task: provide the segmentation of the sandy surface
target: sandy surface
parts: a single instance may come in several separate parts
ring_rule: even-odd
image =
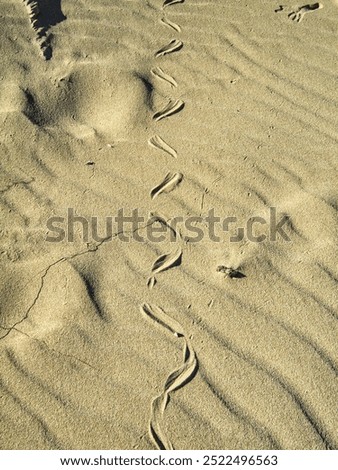
[[[337,316],[337,184],[337,49],[338,4],[332,0],[323,0],[323,4],[283,4],[270,0],[190,0],[175,2],[156,0],[68,0],[40,1],[0,0],[0,167],[0,259],[1,265],[0,352],[1,449],[338,449],[337,379],[338,353]],[[83,218],[97,217],[102,240],[84,239],[78,222],[73,238],[51,243],[50,217],[66,217],[69,209]],[[136,228],[127,224],[105,235],[104,217],[115,216],[121,208],[128,217],[135,208],[147,220]],[[216,216],[237,218],[226,231],[219,224],[215,230],[219,241],[211,239],[205,217],[212,208]],[[260,217],[267,223],[254,225],[255,236],[269,234],[260,243],[246,232],[234,242],[237,227],[246,227],[251,217]],[[283,228],[289,240],[270,234],[272,208],[276,208],[276,218],[287,217]],[[148,226],[167,231],[162,242],[149,239]],[[182,217],[192,225],[173,225],[174,217]],[[192,229],[204,230],[204,236],[196,243]]]

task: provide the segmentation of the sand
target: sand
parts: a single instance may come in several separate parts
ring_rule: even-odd
[[[36,1],[0,0],[0,160],[1,255],[0,353],[1,449],[338,449],[337,211],[337,107],[337,41],[338,3],[330,0],[317,4],[283,4],[270,0],[195,0],[177,1],[145,0]],[[69,211],[88,220],[97,216],[101,237],[83,237],[79,221],[74,232],[56,243],[50,217],[66,217]],[[117,215],[120,208],[127,217],[136,209],[145,220],[136,227],[130,223],[106,233],[104,218]],[[218,224],[213,235],[206,219],[212,209],[216,216],[237,218],[225,228]],[[270,232],[273,217],[286,217],[283,229],[288,239]],[[166,232],[161,243],[149,238],[149,226]],[[247,221],[259,217],[254,229],[255,238],[248,233]],[[173,223],[177,216],[189,221],[189,226]],[[236,240],[237,227],[246,228]],[[195,241],[198,228],[205,234]]]

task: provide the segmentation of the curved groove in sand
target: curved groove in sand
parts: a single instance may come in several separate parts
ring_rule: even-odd
[[[165,17],[160,20],[161,23],[177,32],[181,32],[181,27],[177,24],[171,21]]]
[[[168,83],[173,87],[176,88],[178,85],[175,79],[170,75],[163,71],[163,69],[159,67],[157,67],[153,69],[152,68],[151,72],[154,76]]]
[[[165,7],[180,3],[184,3],[185,0],[164,0],[163,4],[163,8],[165,8]]]
[[[141,305],[141,312],[166,328],[177,337],[183,337],[184,341],[184,345],[183,362],[181,366],[169,374],[161,394],[153,400],[151,407],[151,416],[149,426],[150,434],[157,447],[162,450],[173,450],[173,445],[163,429],[164,412],[169,402],[171,393],[177,390],[185,385],[193,379],[198,369],[198,363],[196,355],[189,341],[185,335],[182,326],[175,320],[166,314],[160,307],[147,304]]]
[[[183,109],[185,105],[183,101],[179,99],[179,100],[174,101],[170,100],[168,104],[160,111],[154,114],[152,118],[156,121],[159,121],[163,119],[171,116],[179,112]]]
[[[151,289],[153,288],[157,281],[156,282],[155,274],[165,271],[173,267],[181,265],[182,254],[183,254],[180,244],[175,250],[167,254],[162,255],[157,258],[153,265],[151,272],[151,276],[147,282],[147,286]],[[173,227],[170,224],[165,218],[159,215],[154,213],[150,213],[151,219],[151,223],[159,222],[163,226],[170,231],[171,235],[174,237],[174,241],[178,243],[181,242],[181,236],[179,232]]]
[[[163,216],[159,214],[154,212],[150,212],[149,216],[151,217],[151,223],[159,222],[159,223],[165,227],[173,234],[175,241],[181,241],[181,235],[179,231],[177,231],[175,227],[173,227],[169,220],[168,220]]]
[[[156,58],[169,54],[176,52],[182,49],[183,47],[183,42],[179,40],[175,39],[165,46],[163,46],[160,50],[156,52],[155,56]]]
[[[168,173],[165,177],[163,181],[152,189],[150,193],[151,198],[153,199],[163,193],[167,193],[171,191],[179,185],[183,179],[183,174],[181,173]]]
[[[168,254],[161,255],[154,263],[151,271],[152,275],[165,271],[171,268],[172,267],[179,265],[181,262],[182,254],[182,250],[179,246],[176,250]]]
[[[164,312],[164,310],[157,306],[152,306],[146,303],[141,306],[141,311],[156,322],[167,329],[177,337],[185,336],[183,330],[180,324],[175,320]]]
[[[173,158],[177,158],[177,151],[162,139],[159,135],[154,135],[156,136],[151,137],[148,142],[150,146],[151,146],[168,154]]]

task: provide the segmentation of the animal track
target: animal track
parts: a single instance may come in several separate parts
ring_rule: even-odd
[[[153,199],[162,193],[167,193],[171,191],[177,186],[179,185],[183,178],[183,174],[179,173],[168,173],[164,179],[160,184],[153,188],[150,194],[151,198]]]
[[[176,31],[177,32],[181,32],[181,27],[177,24],[171,21],[165,17],[160,20],[161,23]]]
[[[155,277],[150,277],[147,282],[147,287],[151,290],[155,285],[157,281]]]
[[[163,4],[163,8],[167,7],[168,6],[180,3],[184,3],[185,0],[165,0]]]
[[[163,71],[160,67],[156,67],[156,68],[151,70],[151,73],[158,78],[168,83],[173,87],[177,87],[178,85],[175,79],[171,76]]]
[[[179,40],[175,39],[174,39],[167,45],[161,48],[155,55],[156,58],[175,52],[181,50],[183,47],[183,42]]]
[[[163,151],[170,155],[171,157],[176,158],[177,158],[177,153],[175,149],[173,148],[163,140],[160,136],[156,135],[151,138],[148,140],[149,145],[155,148]]]
[[[143,304],[140,308],[141,312],[168,330],[177,337],[184,339],[184,344],[183,361],[182,365],[171,373],[166,380],[163,391],[160,395],[153,400],[151,407],[151,416],[149,426],[150,430],[150,434],[158,448],[162,450],[173,450],[173,445],[162,428],[162,424],[164,412],[169,402],[170,394],[185,385],[194,378],[198,368],[198,363],[196,355],[180,324],[164,312],[164,310],[157,306],[152,306],[148,304]]]
[[[159,121],[163,119],[173,115],[179,112],[183,109],[185,105],[183,101],[181,100],[172,101],[170,100],[168,104],[160,111],[154,114],[152,118],[156,121]]]
[[[170,398],[169,394],[189,382],[195,375],[198,365],[195,353],[186,337],[180,324],[166,314],[160,307],[143,304],[140,311],[166,328],[177,337],[183,337],[185,341],[184,345],[183,364],[169,375],[164,386],[163,392],[152,401],[149,428],[150,435],[158,449],[173,449],[173,446],[162,427],[163,415]],[[156,282],[155,275],[180,264],[182,257],[181,242],[176,247],[172,252],[159,256],[155,261],[151,270],[151,276],[148,280],[147,285],[151,290]],[[183,173],[168,173],[162,182],[151,190],[150,195],[152,199],[163,193],[171,192],[183,179]],[[180,100],[171,100],[163,109],[153,115],[153,121],[159,121],[180,112],[184,107],[184,101]],[[177,152],[157,134],[148,140],[149,145],[168,154],[177,159]],[[175,39],[155,53],[156,58],[178,51],[183,47],[182,41]],[[159,66],[151,70],[154,76],[175,88],[178,84],[173,77],[165,73]],[[174,236],[177,243],[181,241],[181,236],[162,216],[151,214],[154,222],[159,222],[168,228]],[[178,32],[182,31],[180,26],[163,17],[160,22]],[[163,8],[178,3],[183,3],[185,0],[164,0]]]
[[[157,259],[153,265],[152,270],[151,269],[152,274],[156,274],[164,271],[181,264],[182,252],[182,250],[179,246],[174,252],[167,254],[162,255],[159,257]]]
[[[154,275],[161,272],[171,268],[172,267],[180,265],[183,252],[180,246],[178,246],[175,251],[168,254],[162,255],[157,259],[153,265],[151,272],[152,276],[148,279],[147,284],[148,288],[151,289],[153,288],[157,281]],[[179,242],[181,241],[181,237],[180,233],[176,231],[176,229],[171,226],[169,222],[164,219],[164,218],[157,214],[149,213],[152,219],[152,223],[158,222],[169,230],[174,237],[174,241]]]
[[[283,5],[279,5],[279,8],[277,9],[275,9],[276,14],[278,12],[284,11],[284,6]]]
[[[313,12],[324,7],[321,3],[315,3],[313,4],[308,4],[298,8],[298,9],[292,12],[288,15],[289,19],[290,19],[298,23],[302,21],[306,13]]]
[[[162,216],[158,214],[150,212],[152,213],[149,214],[152,219],[152,222],[158,222],[165,226],[173,235],[175,241],[181,241],[181,236],[179,232],[173,227],[172,226],[169,221],[168,221]]]

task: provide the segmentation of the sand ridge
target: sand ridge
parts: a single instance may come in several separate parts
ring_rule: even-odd
[[[243,1],[135,0],[57,1],[51,11],[44,0],[7,0],[1,4],[0,141],[1,275],[0,338],[1,449],[154,449],[336,449],[338,445],[337,420],[337,211],[336,48],[337,3],[328,0],[321,3],[280,5],[266,0],[256,1],[254,6]],[[49,217],[66,217],[70,207],[78,217],[98,217],[101,240],[85,239],[78,221],[71,241],[47,242],[52,233],[46,224]],[[284,228],[290,240],[271,239],[268,226],[255,227],[255,235],[269,234],[258,244],[247,234],[231,241],[253,216],[271,222],[276,207],[276,216],[288,218]],[[104,217],[116,215],[121,207],[129,216],[134,208],[149,218],[138,227],[114,228],[111,235],[105,233]],[[217,243],[211,239],[205,219],[211,209],[220,217],[236,217],[238,225],[216,226]],[[165,239],[157,243],[146,237],[149,224],[166,230]],[[176,216],[199,218],[189,227],[172,223]],[[202,240],[195,244],[196,228],[205,232]],[[243,276],[229,276],[229,272],[240,272]]]

